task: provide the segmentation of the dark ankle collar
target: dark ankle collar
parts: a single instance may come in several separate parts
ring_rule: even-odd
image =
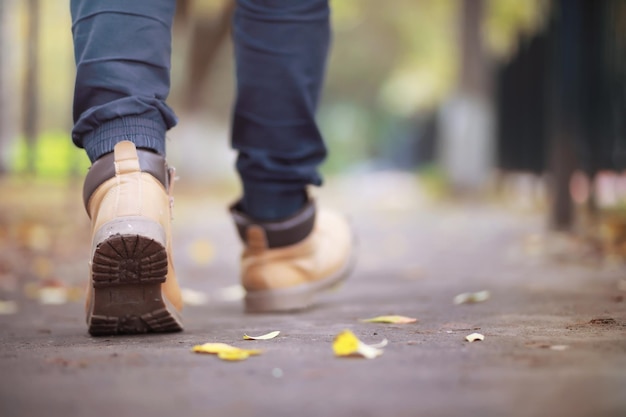
[[[303,240],[310,234],[314,227],[316,208],[313,200],[309,200],[307,204],[299,211],[291,217],[276,221],[256,221],[241,211],[237,203],[230,207],[230,212],[235,222],[240,237],[244,243],[248,244],[248,231],[252,228],[259,228],[263,230],[268,248],[275,248],[287,246],[295,244]]]
[[[88,202],[94,192],[101,184],[115,176],[115,157],[113,151],[103,156],[94,162],[90,168],[85,179],[83,189],[83,199],[86,209],[88,206]],[[151,174],[154,177],[164,186],[166,190],[169,190],[169,177],[167,165],[164,157],[151,151],[137,149],[138,158],[141,171]]]

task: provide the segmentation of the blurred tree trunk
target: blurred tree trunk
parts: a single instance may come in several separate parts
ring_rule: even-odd
[[[26,69],[24,90],[23,113],[23,125],[22,129],[27,147],[27,172],[31,174],[35,172],[35,149],[38,133],[38,118],[39,102],[38,85],[39,63],[38,57],[39,49],[39,45],[40,5],[39,0],[27,0],[27,9],[28,19],[27,36]]]
[[[6,11],[7,5],[4,1],[0,1],[0,175],[6,173],[7,169],[4,158],[1,156],[6,154],[5,149],[8,134],[6,124],[8,122],[8,118],[6,115],[6,110],[8,106],[6,90],[7,83],[6,79],[7,75],[6,63],[7,59],[7,49],[5,45],[6,34],[5,33]]]
[[[493,167],[494,117],[491,86],[491,68],[482,37],[482,25],[485,8],[484,0],[465,0],[460,3],[460,72],[456,91],[443,107],[442,116],[440,121],[441,141],[440,155],[443,169],[454,191],[471,194],[483,190],[489,178]]]
[[[227,38],[230,32],[232,16],[235,8],[235,0],[226,0],[217,16],[209,16],[202,14],[194,19],[189,41],[190,45],[186,65],[187,76],[183,88],[183,107],[185,111],[192,112],[199,108],[206,83],[210,74],[210,68],[216,57],[221,46]],[[181,14],[189,9],[188,0],[178,0],[182,2],[181,6],[186,10],[181,10]],[[186,21],[185,17],[178,15],[179,24]]]
[[[13,88],[10,79],[13,59],[9,42],[12,37],[11,33],[13,26],[10,22],[11,9],[14,4],[14,0],[2,0],[0,3],[0,175],[5,174],[8,170],[8,161],[6,157],[11,140],[14,133],[14,117],[13,105],[15,99],[12,93]]]
[[[485,10],[484,0],[466,0],[462,2],[461,19],[461,69],[459,87],[462,92],[475,96],[484,97],[489,95],[490,86],[489,83],[489,69],[488,60],[482,37],[482,23]]]
[[[569,180],[578,165],[576,148],[585,132],[583,104],[583,84],[584,80],[582,52],[585,46],[581,44],[581,37],[586,28],[582,25],[584,17],[582,0],[555,0],[555,14],[553,22],[553,32],[550,59],[550,122],[548,126],[548,143],[549,149],[548,170],[550,177],[549,190],[551,201],[549,224],[554,230],[571,230],[574,220],[574,207],[569,191]]]

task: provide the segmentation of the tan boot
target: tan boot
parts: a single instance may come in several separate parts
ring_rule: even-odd
[[[92,241],[90,263],[90,284],[87,299],[87,322],[90,335],[126,334],[180,331],[182,327],[180,312],[182,308],[182,299],[172,265],[170,232],[171,210],[169,191],[172,179],[163,157],[149,151],[137,150],[132,142],[125,141],[117,144],[112,154],[105,155],[93,164],[85,180],[83,196],[92,227]]]
[[[305,208],[291,218],[277,222],[256,222],[234,207],[230,210],[245,246],[241,264],[241,276],[242,284],[246,291],[245,304],[247,312],[276,312],[297,310],[307,308],[313,304],[318,293],[331,288],[347,277],[354,263],[354,244],[352,231],[346,219],[332,212],[321,210],[317,213],[314,203],[310,202]]]

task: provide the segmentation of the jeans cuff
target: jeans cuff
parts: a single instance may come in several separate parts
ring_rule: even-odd
[[[161,121],[157,121],[140,117],[127,116],[118,118],[105,122],[92,131],[85,135],[82,140],[85,149],[89,158],[93,162],[102,156],[113,151],[115,145],[120,142],[125,140],[133,142],[137,148],[142,148],[149,149],[165,157],[165,141],[166,125]]]
[[[263,184],[243,182],[243,196],[240,201],[240,210],[256,221],[275,221],[284,219],[293,215],[304,207],[308,201],[308,196],[306,188],[298,189],[288,189],[284,188],[279,185],[267,186]]]

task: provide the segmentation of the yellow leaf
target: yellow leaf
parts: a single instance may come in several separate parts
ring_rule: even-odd
[[[360,342],[358,338],[349,330],[344,330],[337,335],[333,343],[333,350],[337,356],[348,356],[354,354],[358,350],[358,346]]]
[[[383,354],[383,350],[373,346],[367,345],[362,342],[349,330],[344,330],[335,337],[333,344],[333,349],[336,356],[346,357],[355,356],[361,356],[370,359],[377,357]]]
[[[193,352],[199,353],[218,354],[219,352],[240,349],[233,346],[223,343],[207,343],[200,345],[195,345],[192,349]]]
[[[232,350],[222,351],[217,354],[218,358],[223,360],[230,361],[238,361],[247,359],[251,355],[248,351],[240,349],[235,349],[237,350]]]
[[[479,333],[473,333],[469,335],[464,338],[470,343],[478,340],[479,341],[483,341],[485,336]]]
[[[385,316],[380,316],[368,319],[361,320],[362,322],[375,323],[386,323],[401,324],[414,323],[418,319],[399,315],[387,315]]]
[[[209,240],[197,239],[188,248],[190,257],[196,264],[201,265],[206,265],[210,264],[214,257],[215,251],[213,244]]]
[[[16,302],[11,300],[3,301],[5,300],[0,300],[0,315],[9,315],[16,314],[18,310],[18,306]]]
[[[181,294],[183,301],[184,305],[195,306],[201,306],[207,304],[209,299],[206,293],[188,288],[181,288]]]
[[[216,354],[220,359],[232,361],[243,360],[253,355],[258,355],[262,352],[261,350],[243,349],[223,343],[206,343],[201,345],[197,345],[192,348],[192,352],[199,353]]]
[[[280,331],[272,331],[272,332],[259,336],[249,336],[246,334],[244,334],[243,339],[246,340],[267,340],[272,339],[276,337],[280,334]]]
[[[488,290],[484,290],[478,292],[457,294],[454,298],[454,304],[466,304],[484,302],[490,298],[490,293]]]

